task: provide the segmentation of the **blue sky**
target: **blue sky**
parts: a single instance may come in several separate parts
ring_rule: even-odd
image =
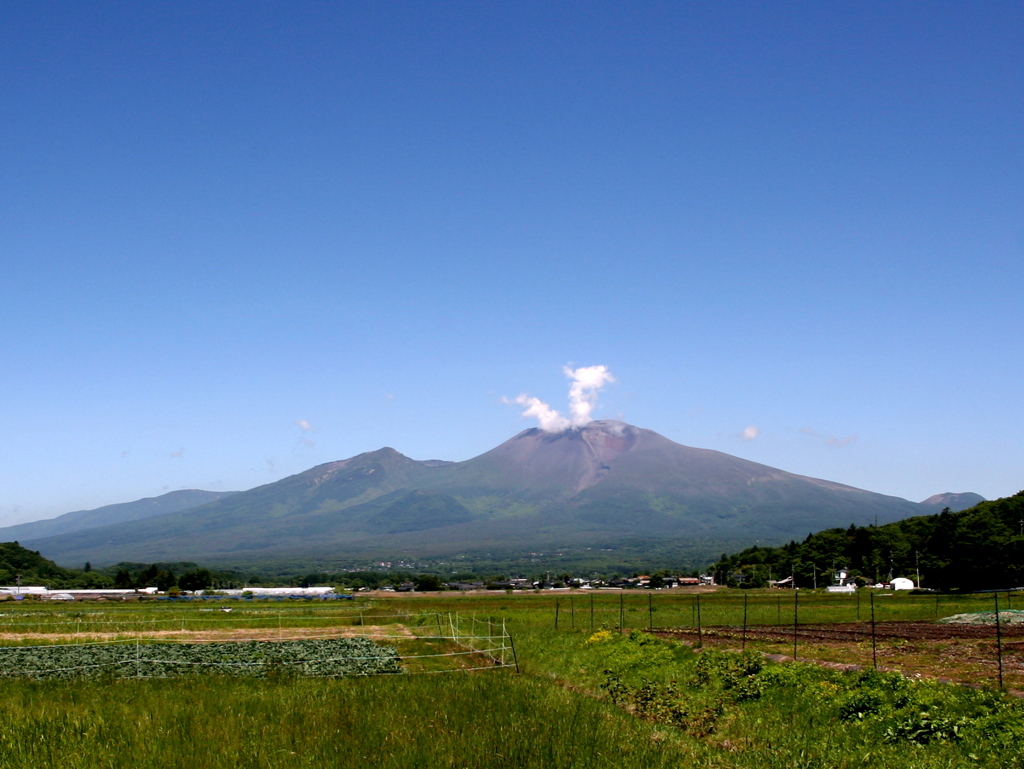
[[[1024,277],[1024,7],[1017,3],[551,3],[188,3],[8,3],[0,7],[0,523],[14,523],[185,488],[244,489],[387,444],[414,458],[469,459],[533,423],[500,399],[528,392],[564,411],[568,386],[561,367],[607,365],[618,381],[605,389],[595,415],[623,419],[688,445],[713,448],[784,469],[917,500],[941,491],[975,491],[991,498],[1024,489],[1024,430],[1021,287]]]

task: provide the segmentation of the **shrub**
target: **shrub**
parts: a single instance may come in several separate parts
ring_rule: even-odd
[[[764,659],[755,652],[744,652],[739,654],[708,649],[701,654],[695,667],[694,683],[700,687],[714,685],[725,690],[732,689],[756,676],[764,666]]]
[[[884,740],[891,743],[906,742],[912,742],[923,745],[936,741],[952,741],[961,739],[961,731],[970,721],[965,718],[957,719],[932,715],[929,711],[922,711],[904,717],[896,721],[884,731]]]
[[[881,714],[886,708],[887,704],[880,694],[869,689],[863,689],[849,693],[841,702],[838,709],[838,716],[843,721],[851,721]]]

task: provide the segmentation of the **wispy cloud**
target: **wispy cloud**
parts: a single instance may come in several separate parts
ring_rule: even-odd
[[[845,437],[829,436],[826,440],[827,445],[834,447],[840,447],[845,446],[857,440],[857,435],[850,435]]]
[[[799,429],[799,433],[815,439],[823,441],[827,446],[835,448],[840,448],[854,442],[859,438],[855,433],[848,436],[842,437],[834,435],[824,435],[817,432],[812,428],[808,427]]]
[[[179,458],[179,459],[184,457],[184,449],[179,447],[179,450],[175,452],[172,452],[168,455],[172,458]]]
[[[308,448],[315,448],[315,444],[313,440],[307,436],[311,433],[316,432],[316,428],[306,419],[301,419],[294,422],[293,424],[298,427],[301,432],[298,438],[298,443]]]
[[[759,437],[761,431],[760,428],[754,425],[749,425],[742,430],[741,437],[743,441],[752,441]]]

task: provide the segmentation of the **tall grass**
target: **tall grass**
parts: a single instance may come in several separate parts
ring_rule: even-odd
[[[338,681],[284,680],[273,682],[243,682],[212,678],[186,686],[159,681],[82,682],[66,686],[1,682],[0,695],[7,704],[0,726],[0,767],[172,767],[213,769],[243,767],[516,767],[675,767],[704,749],[680,739],[651,738],[655,729],[593,699],[531,677],[457,674],[432,677],[387,677]]]

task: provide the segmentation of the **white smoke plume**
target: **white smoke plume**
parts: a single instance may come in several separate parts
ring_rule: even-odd
[[[606,366],[599,365],[574,369],[566,365],[563,370],[566,376],[572,380],[569,392],[569,419],[539,399],[524,393],[513,400],[502,398],[502,403],[526,406],[521,416],[537,418],[540,429],[546,432],[560,432],[569,428],[578,429],[593,421],[591,414],[597,402],[598,394],[605,385],[616,381]]]
[[[538,398],[529,396],[521,393],[514,401],[507,401],[528,407],[522,413],[522,417],[534,417],[538,420],[539,426],[544,432],[559,432],[571,427],[571,422]]]
[[[581,367],[574,370],[567,366],[563,370],[567,377],[573,380],[569,393],[569,408],[572,426],[577,428],[584,426],[592,421],[591,414],[596,403],[598,394],[605,385],[615,381],[607,367],[602,365],[586,367]]]
[[[749,425],[742,431],[741,436],[744,441],[751,441],[756,439],[760,434],[760,428],[754,425]]]

